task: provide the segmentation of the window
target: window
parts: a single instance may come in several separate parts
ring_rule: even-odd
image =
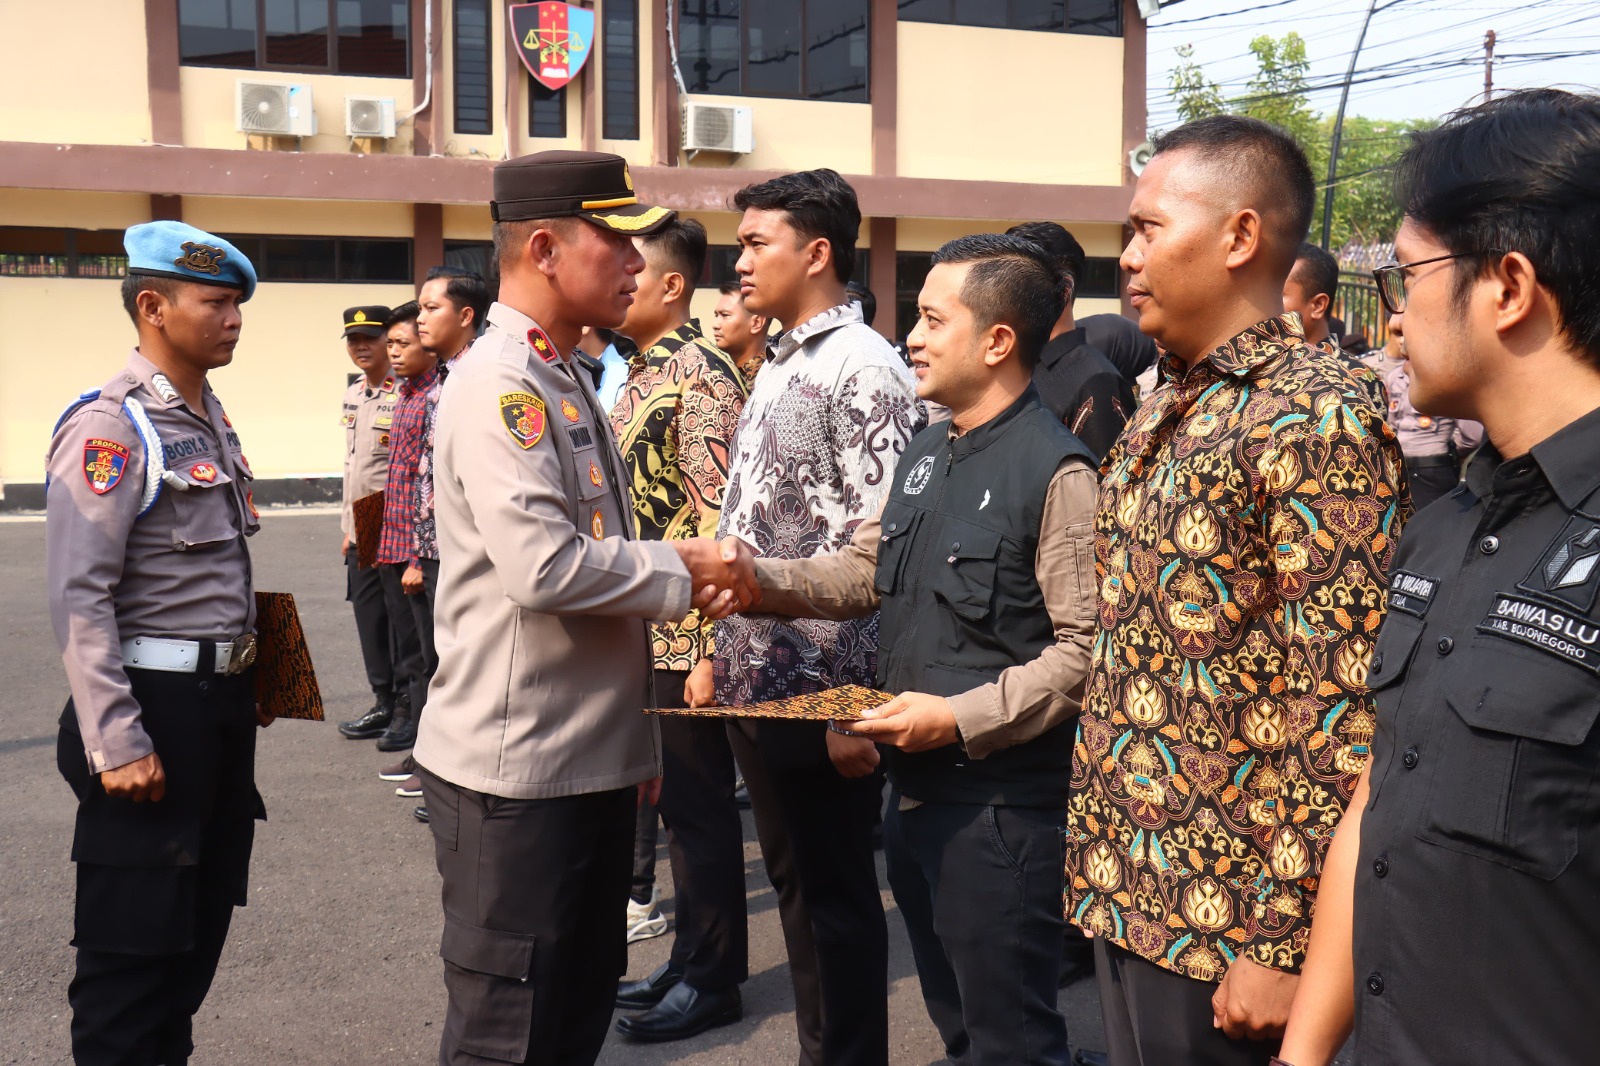
[[[453,73],[454,129],[459,134],[490,134],[494,133],[492,99],[492,50],[491,11],[489,0],[456,0],[453,6]]]
[[[409,283],[413,280],[411,267],[412,243],[409,239],[386,239],[238,235],[220,235],[232,243],[252,261],[261,282],[360,282]]]
[[[900,20],[974,26],[1065,32],[1090,35],[1122,36],[1122,0],[898,0]]]
[[[65,230],[40,227],[0,227],[0,276],[39,277],[120,278],[126,274],[126,261],[122,241],[122,231]]]
[[[401,77],[410,76],[410,3],[405,0],[178,0],[180,61],[187,65]]]
[[[685,0],[679,20],[680,62],[689,92],[861,102],[868,101],[868,0],[797,0],[787,3],[758,3],[753,0]]]
[[[528,74],[528,88],[529,136],[539,138],[565,138],[567,134],[567,102],[566,89],[551,90]]]
[[[604,139],[635,140],[640,137],[639,103],[639,0],[606,0],[603,9],[605,26],[602,36],[603,60],[603,134]]]
[[[1093,298],[1120,299],[1124,287],[1118,257],[1092,257],[1087,259],[1086,266],[1083,277],[1079,279],[1075,298]]]

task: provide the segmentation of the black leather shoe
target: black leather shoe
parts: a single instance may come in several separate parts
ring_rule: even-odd
[[[354,720],[340,723],[337,728],[341,735],[349,739],[369,739],[381,736],[390,725],[393,717],[393,710],[378,703],[362,716]]]
[[[683,980],[682,970],[674,969],[670,961],[663,964],[645,978],[639,980],[619,982],[615,1007],[620,1010],[642,1011],[656,1006],[671,988]]]
[[[425,824],[429,824],[429,814],[426,806],[418,805],[412,812],[415,819],[421,823]]]
[[[658,1004],[642,1014],[622,1018],[616,1024],[617,1031],[627,1038],[641,1042],[666,1042],[688,1038],[713,1028],[734,1023],[742,1019],[742,1000],[737,987],[719,993],[703,993],[680,981],[671,988]]]
[[[414,747],[417,739],[418,727],[415,719],[396,716],[387,729],[377,738],[376,749],[381,752],[396,752],[406,750]]]

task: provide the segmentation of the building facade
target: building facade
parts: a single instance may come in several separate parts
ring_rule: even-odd
[[[262,276],[234,362],[213,379],[245,437],[263,501],[336,496],[343,442],[338,399],[351,370],[338,330],[343,307],[409,300],[426,268],[445,261],[480,267],[488,259],[490,170],[496,160],[550,148],[609,150],[628,157],[640,196],[701,219],[714,245],[696,310],[708,311],[718,283],[733,278],[736,189],[776,172],[826,166],[844,173],[858,191],[864,215],[856,273],[878,296],[877,329],[897,339],[909,330],[929,254],[948,238],[1032,219],[1057,219],[1077,235],[1091,258],[1078,313],[1120,309],[1117,257],[1133,180],[1128,152],[1145,138],[1145,32],[1134,0],[593,0],[597,37],[586,65],[566,87],[552,92],[528,75],[503,0],[80,0],[72,5],[8,5],[12,99],[0,112],[0,482],[7,510],[41,506],[44,452],[56,413],[83,389],[100,385],[123,364],[135,335],[119,303],[123,228],[156,218],[176,218],[229,237],[253,258]]]

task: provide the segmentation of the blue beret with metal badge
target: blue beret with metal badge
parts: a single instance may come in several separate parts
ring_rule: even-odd
[[[246,302],[253,295],[257,282],[256,271],[246,256],[228,241],[187,224],[175,221],[158,221],[131,226],[124,235],[124,245],[128,258],[128,274],[166,277],[190,282],[241,289]]]

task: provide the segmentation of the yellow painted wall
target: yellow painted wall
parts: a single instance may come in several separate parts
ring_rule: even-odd
[[[689,103],[752,107],[754,151],[742,157],[713,152],[700,154],[689,167],[712,169],[792,170],[828,167],[847,174],[871,173],[871,105],[845,103],[694,94]]]
[[[489,240],[492,236],[492,221],[487,205],[478,206],[460,205],[444,205],[442,218],[443,234],[446,240]]]
[[[391,97],[395,100],[397,122],[414,104],[411,78],[360,77],[186,66],[179,68],[184,142],[188,147],[284,151],[325,152],[352,152],[352,140],[345,135],[345,96]],[[236,129],[235,86],[240,81],[306,85],[311,86],[318,133],[297,142],[294,138],[266,138],[244,134]],[[411,154],[412,126],[408,123],[398,126],[395,139],[357,139],[355,146],[367,154]]]
[[[210,378],[240,433],[258,478],[338,475],[342,468],[343,434],[338,403],[351,368],[340,334],[341,311],[356,304],[396,304],[413,297],[407,285],[266,283],[244,308],[244,328],[234,362]],[[137,336],[121,307],[116,280],[0,278],[0,319],[11,323],[0,335],[0,379],[12,384],[0,392],[0,482],[37,483],[43,480],[42,459],[54,421],[66,404],[83,390],[101,386],[123,366]],[[61,323],[72,323],[70,344],[64,345]]]
[[[73,0],[69,5],[8,0],[0,6],[6,42],[4,83],[11,98],[0,109],[0,140],[58,143],[147,144],[151,138],[144,5],[133,0]]]
[[[139,193],[83,193],[7,188],[0,195],[0,225],[122,230],[137,223],[151,221],[150,196]]]
[[[360,237],[411,237],[413,233],[413,206],[408,203],[352,201],[286,200],[248,197],[183,197],[183,221],[210,232],[261,234],[314,235]]]
[[[1017,31],[901,21],[898,28],[898,74],[897,157],[900,176],[1039,183],[1116,185],[1122,183],[1122,39],[1058,33]],[[1025,72],[1025,82],[1004,75],[1010,71]]]

